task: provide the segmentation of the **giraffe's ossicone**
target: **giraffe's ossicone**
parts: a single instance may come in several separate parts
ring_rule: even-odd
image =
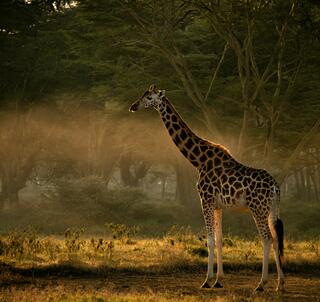
[[[192,131],[182,119],[174,107],[165,96],[165,91],[157,89],[155,85],[151,85],[149,89],[128,109],[133,112],[143,108],[151,107],[157,110],[171,138],[180,151],[198,171],[199,177],[197,187],[200,197],[208,238],[208,263],[207,276],[201,288],[210,288],[213,277],[214,247],[217,246],[217,276],[213,286],[218,288],[222,286],[223,269],[222,258],[222,209],[227,208],[247,209],[251,212],[262,240],[263,248],[263,263],[261,280],[256,289],[258,291],[262,290],[267,280],[268,271],[269,254],[272,242],[278,275],[278,290],[284,290],[284,278],[281,259],[283,252],[283,226],[279,216],[280,189],[273,177],[265,170],[245,166],[235,160],[230,154],[226,148],[199,137]]]

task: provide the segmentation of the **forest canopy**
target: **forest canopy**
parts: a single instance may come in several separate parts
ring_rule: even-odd
[[[178,154],[156,115],[147,112],[132,116],[127,109],[153,82],[164,89],[185,120],[196,132],[212,141],[224,144],[236,159],[246,164],[270,170],[282,186],[282,195],[310,202],[320,202],[320,150],[319,146],[320,110],[320,5],[318,1],[279,0],[275,1],[256,0],[244,1],[221,0],[211,1],[153,0],[149,1],[83,0],[2,0],[0,4],[0,145],[0,176],[2,205],[19,203],[19,192],[31,182],[57,184],[59,179],[78,179],[90,176],[101,178],[106,187],[116,178],[121,187],[142,188],[147,176],[163,184],[159,194],[166,198],[166,180],[173,175],[176,185],[174,197],[191,207],[197,197],[193,189],[194,175],[187,162]]]

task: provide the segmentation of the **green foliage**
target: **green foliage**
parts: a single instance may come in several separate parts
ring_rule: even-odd
[[[218,1],[219,5],[206,1],[132,1],[78,0],[76,5],[63,5],[69,1],[23,1],[3,0],[0,5],[0,68],[1,72],[0,89],[1,115],[4,106],[24,110],[36,103],[47,105],[50,101],[63,120],[70,120],[72,132],[83,122],[94,129],[86,136],[80,128],[78,135],[60,134],[66,142],[80,140],[69,156],[65,150],[57,150],[58,158],[43,159],[40,151],[31,156],[24,154],[5,161],[10,167],[19,157],[23,163],[30,157],[32,163],[41,163],[41,170],[45,170],[51,162],[61,160],[63,168],[58,181],[54,179],[55,190],[42,199],[48,203],[41,205],[43,212],[24,209],[16,213],[19,222],[30,217],[41,219],[43,229],[61,231],[74,222],[72,227],[102,225],[106,221],[119,226],[125,221],[129,225],[140,225],[143,232],[162,234],[173,223],[192,225],[199,229],[199,216],[189,212],[187,208],[174,202],[157,204],[135,189],[107,190],[105,175],[85,166],[103,166],[99,157],[88,159],[88,153],[118,155],[119,149],[105,151],[104,146],[95,149],[91,144],[96,139],[95,124],[86,120],[100,121],[114,115],[115,119],[105,129],[106,144],[114,145],[111,136],[119,123],[130,132],[121,137],[121,147],[150,155],[149,145],[153,151],[157,147],[153,128],[145,126],[144,116],[140,115],[143,126],[135,134],[128,120],[127,104],[133,100],[153,81],[166,89],[188,121],[203,133],[208,133],[201,114],[205,112],[211,122],[216,122],[225,142],[233,152],[236,148],[245,109],[250,111],[247,128],[248,141],[243,153],[248,164],[263,165],[264,149],[273,113],[277,120],[272,138],[271,163],[270,170],[279,171],[297,144],[318,118],[320,113],[319,99],[320,89],[319,29],[319,5],[314,1],[298,1],[290,14],[292,1],[269,2],[264,5],[257,1],[248,2]],[[296,206],[295,213],[288,211],[288,232],[297,238],[304,229],[304,236],[316,236],[319,232],[316,223],[320,217],[309,209],[301,214]],[[305,168],[315,169],[313,191],[319,182],[319,138],[316,134],[307,142],[290,172]],[[248,223],[248,219],[226,215],[225,223],[227,233],[252,237],[253,225]],[[225,45],[225,37],[235,35],[234,44],[230,45],[202,110],[192,97],[205,97]],[[237,71],[239,54],[244,55],[246,43],[250,44],[249,68],[257,67],[242,82]],[[263,86],[254,103],[247,106],[241,100],[241,86],[248,82],[247,92],[252,94],[258,83]],[[187,232],[178,228],[166,235],[172,246],[192,239]],[[82,169],[74,168],[77,179],[69,179],[68,159],[73,162],[78,153],[86,154],[78,160],[84,162]],[[23,238],[16,235],[10,244],[22,255],[33,243],[28,248]],[[271,71],[265,83],[251,76],[262,74],[269,62]],[[4,183],[3,175],[11,175],[17,180],[15,168],[5,172],[0,162],[1,188]],[[49,135],[57,129],[68,127],[55,121],[45,133]],[[70,251],[75,251],[78,246],[76,235],[70,233]],[[114,227],[115,237],[128,237],[127,230]],[[36,140],[22,144],[25,154],[29,144],[43,149],[40,142]],[[216,13],[221,21],[220,32],[211,21]],[[248,25],[253,23],[252,37],[246,37]],[[287,26],[283,40],[278,40],[283,25]],[[82,106],[89,117],[82,112],[75,118],[75,111]],[[280,94],[275,97],[275,87],[281,82]],[[225,246],[232,247],[233,242],[225,239]],[[215,9],[209,14],[205,4]],[[39,180],[39,171],[34,171],[34,178]],[[5,250],[6,242],[0,245],[0,251]],[[13,223],[8,220],[1,220],[4,225]],[[215,133],[210,133],[209,138],[216,139]],[[308,154],[310,147],[317,152]],[[147,136],[145,128],[152,128]],[[284,48],[274,49],[280,43]],[[29,169],[23,166],[23,175]],[[109,167],[104,167],[109,172],[114,171]],[[111,156],[111,163],[118,161]]]
[[[107,190],[106,184],[102,178],[91,176],[69,181],[59,181],[56,185],[56,190],[47,193],[46,198],[52,202],[58,205],[60,209],[75,213],[75,212],[85,220],[92,220],[101,224],[107,220],[117,222],[119,222],[128,215],[128,211],[135,211],[135,207],[139,205],[146,197],[140,192],[134,189],[112,190]]]
[[[95,227],[103,225],[107,221],[115,225],[122,225],[124,220],[128,226],[135,226],[136,230],[129,230],[129,237],[138,232],[145,234],[155,234],[160,235],[167,231],[170,226],[177,221],[176,212],[185,213],[177,219],[180,225],[187,224],[195,214],[190,212],[177,202],[166,202],[160,203],[148,198],[147,196],[137,189],[128,188],[107,190],[105,183],[102,178],[94,177],[84,177],[79,179],[63,180],[56,182],[55,188],[47,192],[44,196],[46,203],[40,211],[45,210],[44,215],[49,215],[47,223],[41,227],[46,230],[51,229],[61,232],[69,226],[76,228],[84,226],[88,229],[96,231]],[[32,221],[43,221],[41,216],[37,218],[35,216]],[[128,230],[123,230],[125,237]],[[25,216],[21,212],[21,220]],[[98,230],[101,232],[106,230],[105,228]],[[114,235],[119,239],[119,234]],[[73,217],[71,222],[69,217]]]

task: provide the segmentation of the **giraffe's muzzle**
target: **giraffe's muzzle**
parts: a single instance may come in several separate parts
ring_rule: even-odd
[[[139,108],[139,101],[138,101],[134,103],[133,103],[129,109],[130,112],[134,112],[138,110]]]

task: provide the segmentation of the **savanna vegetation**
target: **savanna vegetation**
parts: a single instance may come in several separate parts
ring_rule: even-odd
[[[190,127],[203,137],[226,146],[236,159],[247,165],[267,169],[281,185],[281,214],[285,227],[289,299],[306,301],[309,296],[317,300],[319,283],[320,157],[320,40],[320,4],[316,1],[303,0],[251,1],[113,0],[1,0],[0,5],[0,220],[1,300],[96,301],[209,301],[275,301],[275,296],[250,296],[251,285],[257,281],[260,268],[261,251],[252,218],[242,213],[226,212],[223,217],[224,253],[230,287],[217,292],[198,290],[205,268],[206,251],[200,202],[195,187],[196,175],[190,165],[175,148],[156,113],[144,111],[133,115],[128,112],[129,106],[153,83],[162,88]]]
[[[139,236],[139,228],[126,226],[122,224],[106,224],[103,236],[86,236],[83,229],[66,229],[64,237],[48,236],[41,236],[31,227],[2,236],[0,241],[1,277],[2,290],[0,294],[0,301],[145,301],[272,301],[284,299],[306,301],[318,298],[318,290],[320,242],[315,240],[294,242],[286,240],[286,273],[288,277],[288,286],[296,288],[283,294],[282,299],[270,290],[267,295],[252,295],[252,284],[258,279],[262,255],[259,238],[252,240],[245,240],[238,237],[225,237],[223,242],[225,255],[226,288],[216,291],[199,289],[199,284],[203,277],[201,272],[205,270],[207,253],[204,233],[192,233],[191,228],[173,226],[161,237],[152,239]],[[276,271],[275,264],[272,262],[271,271],[274,279]],[[269,287],[274,286],[275,280],[272,280]],[[303,291],[303,286],[308,287],[308,291]]]

